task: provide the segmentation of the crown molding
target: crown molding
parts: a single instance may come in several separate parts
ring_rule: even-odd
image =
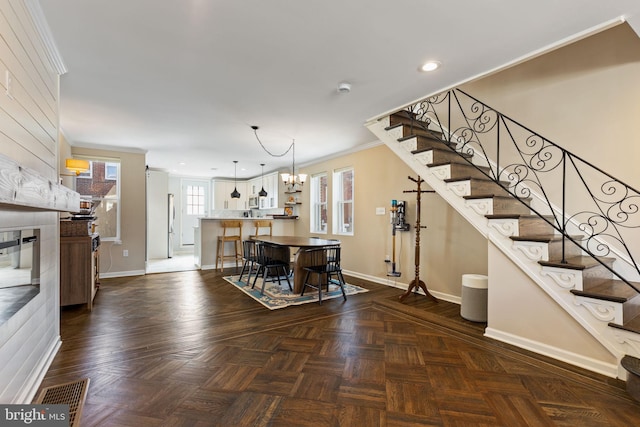
[[[31,17],[37,32],[43,44],[47,58],[53,70],[59,75],[65,74],[68,70],[60,54],[42,9],[38,0],[24,0],[25,6]]]
[[[314,159],[315,160],[300,163],[298,167],[307,167],[319,163],[351,154],[361,151],[369,149],[385,144],[379,140],[357,145],[346,150],[341,151],[333,153],[323,157]]]
[[[68,140],[73,152],[73,148],[97,150],[122,153],[145,154],[149,151],[141,148],[131,147],[126,147],[109,145],[105,145],[93,143],[81,142],[71,142],[67,139]]]

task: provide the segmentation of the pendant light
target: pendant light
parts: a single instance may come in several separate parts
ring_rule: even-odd
[[[259,197],[267,197],[268,193],[267,192],[264,188],[264,165],[266,164],[261,164],[262,170],[261,178],[262,188],[259,193],[258,192]]]
[[[237,163],[239,162],[234,160],[234,189],[232,193],[230,194],[231,196],[231,198],[238,199],[242,196],[241,195],[237,190]]]

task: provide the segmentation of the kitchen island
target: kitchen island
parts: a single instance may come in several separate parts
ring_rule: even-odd
[[[290,218],[284,217],[273,218],[266,216],[261,218],[251,217],[214,217],[200,218],[198,227],[194,227],[194,260],[197,267],[202,270],[211,269],[215,269],[217,239],[221,232],[221,222],[229,220],[238,220],[243,222],[242,235],[243,240],[247,239],[255,233],[254,221],[259,220],[271,220],[273,224],[272,232],[273,236],[291,235],[295,234],[294,226],[296,221],[294,217]],[[235,267],[235,263],[229,263],[227,267]]]

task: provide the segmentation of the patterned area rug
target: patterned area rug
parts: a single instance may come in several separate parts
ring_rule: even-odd
[[[251,284],[246,284],[246,274],[240,282],[238,276],[230,276],[224,277],[224,279],[263,305],[271,310],[278,309],[294,305],[299,305],[307,303],[318,302],[318,294],[316,290],[308,288],[303,296],[296,294],[289,290],[286,280],[282,279],[282,287],[278,285],[278,282],[267,282],[263,296],[260,293],[262,286],[262,279],[258,277],[254,289],[251,288]],[[323,289],[322,297],[323,301],[336,298],[342,298],[342,293],[339,286],[334,284],[329,284],[329,293]],[[367,289],[348,283],[344,285],[346,296],[367,292]]]

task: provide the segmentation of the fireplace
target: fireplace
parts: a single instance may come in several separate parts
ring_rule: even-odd
[[[40,230],[36,228],[0,231],[0,325],[16,313],[40,292]]]

